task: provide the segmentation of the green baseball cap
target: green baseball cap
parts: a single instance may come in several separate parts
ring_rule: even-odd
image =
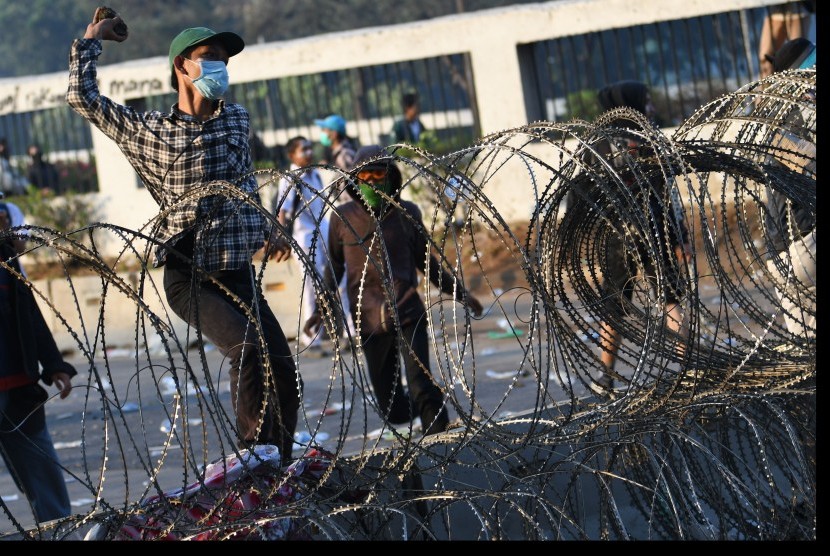
[[[211,39],[215,39],[222,42],[230,57],[235,55],[242,51],[245,45],[243,39],[238,35],[232,32],[217,32],[211,29],[204,27],[196,27],[183,30],[175,37],[171,43],[169,51],[169,67],[171,71],[171,85],[176,86],[174,85],[173,62],[174,58],[190,47],[198,45]]]

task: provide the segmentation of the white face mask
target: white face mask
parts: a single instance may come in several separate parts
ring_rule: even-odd
[[[200,77],[191,80],[196,88],[205,98],[213,100],[222,96],[226,91],[229,85],[229,78],[225,62],[221,61],[198,61],[188,60],[200,66]]]

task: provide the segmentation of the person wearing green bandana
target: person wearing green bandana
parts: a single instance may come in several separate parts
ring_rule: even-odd
[[[430,281],[445,294],[466,305],[476,317],[484,311],[481,303],[464,288],[455,277],[445,271],[430,248],[420,209],[414,203],[400,199],[402,175],[392,156],[378,145],[369,145],[357,150],[355,165],[345,186],[351,200],[341,205],[329,222],[328,248],[329,262],[324,275],[324,286],[333,293],[344,273],[351,315],[365,355],[368,372],[380,414],[392,425],[410,422],[419,416],[424,436],[445,431],[450,421],[443,394],[430,372],[430,364],[426,308],[419,292],[420,275],[428,275]],[[319,328],[322,320],[318,306],[305,325],[305,332],[311,336]],[[404,388],[404,375],[409,392]],[[391,309],[393,298],[395,310]]]

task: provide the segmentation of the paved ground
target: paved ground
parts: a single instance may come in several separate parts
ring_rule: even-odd
[[[184,389],[187,404],[175,394],[175,387],[169,372],[170,362],[158,357],[136,359],[135,351],[110,352],[107,366],[103,360],[95,360],[98,374],[90,373],[88,361],[72,360],[79,372],[72,395],[67,400],[51,399],[46,407],[49,427],[61,459],[67,470],[67,483],[74,511],[85,514],[94,508],[122,508],[156,491],[150,476],[163,491],[178,488],[195,480],[193,471],[231,450],[231,433],[218,434],[216,430],[227,429],[231,414],[226,363],[215,349],[207,352],[206,365],[200,363],[197,350],[188,359],[200,377],[207,368],[216,387],[200,396],[190,381]],[[505,311],[495,308],[474,324],[471,336],[476,356],[474,365],[471,356],[459,357],[455,338],[446,343],[457,352],[450,361],[442,354],[440,381],[451,389],[451,420],[463,413],[481,419],[499,419],[538,407],[541,399],[564,399],[564,393],[555,385],[540,386],[534,375],[516,369],[531,369],[525,352],[526,338],[506,330]],[[296,439],[303,444],[313,435],[314,442],[346,457],[392,444],[396,435],[381,427],[382,423],[362,392],[361,377],[350,355],[344,356],[342,365],[336,365],[331,357],[317,358],[301,356],[299,362],[305,386],[302,415]],[[0,494],[7,509],[24,529],[34,525],[29,506],[5,469],[0,467]],[[14,531],[17,525],[6,515],[0,515],[0,534]],[[521,301],[504,305],[516,323],[515,314],[528,309]],[[104,407],[99,391],[106,392],[109,407]],[[174,361],[176,369],[185,368],[181,361]],[[303,451],[302,445],[297,445],[295,456]],[[405,429],[400,434],[419,434]]]

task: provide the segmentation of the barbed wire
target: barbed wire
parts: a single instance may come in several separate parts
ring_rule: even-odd
[[[432,377],[456,419],[446,433],[421,437],[415,424],[396,428],[383,420],[362,355],[367,335],[357,305],[353,332],[337,291],[328,291],[309,257],[278,223],[273,212],[231,184],[214,183],[196,191],[137,231],[101,222],[67,235],[33,225],[3,234],[26,234],[30,254],[62,262],[65,280],[50,280],[49,292],[24,277],[56,329],[69,336],[86,373],[76,379],[78,451],[61,453],[63,469],[87,499],[73,517],[33,527],[3,499],[0,505],[15,535],[25,538],[153,539],[720,540],[816,539],[815,285],[796,278],[799,261],[774,247],[767,196],[773,190],[816,217],[814,70],[779,73],[711,102],[687,119],[670,138],[629,109],[618,109],[590,122],[537,122],[488,136],[465,148],[440,156],[410,146],[389,152],[404,176],[403,191],[419,190],[424,223],[412,221],[445,272],[487,304],[481,319],[423,280],[419,289],[427,305]],[[155,225],[185,205],[216,195],[256,208],[287,242],[313,280],[332,352],[330,361],[309,360],[298,342],[292,342],[297,373],[305,383],[297,442],[299,457],[286,469],[272,445],[239,450],[229,398],[229,365],[198,332],[169,314],[151,260]],[[516,195],[528,195],[527,228],[518,229],[486,194],[496,188],[515,188]],[[322,195],[330,219],[343,218],[340,206],[351,175],[321,164],[335,178]],[[112,361],[112,318],[133,323],[129,365]],[[613,329],[619,336],[613,389],[602,396],[592,393],[607,370],[601,357]],[[257,171],[263,196],[285,176],[302,186],[288,171]],[[261,290],[275,263],[259,260],[251,276]],[[369,265],[382,270],[390,263],[366,240]],[[97,247],[113,241],[123,246],[114,265]],[[683,231],[693,250],[690,260],[673,255]],[[666,325],[675,299],[685,324],[677,331]],[[91,309],[83,294],[90,276],[101,291]],[[289,339],[300,336],[300,318],[280,323]],[[621,139],[638,146],[609,155],[602,148]],[[115,269],[126,260],[141,265],[127,278]],[[623,284],[608,283],[620,265],[630,265]],[[256,327],[258,308],[238,301]],[[784,317],[802,322],[802,332],[791,332]],[[787,245],[804,239],[790,226]],[[516,278],[506,286],[499,276],[508,270]],[[62,411],[49,400],[49,415]]]

